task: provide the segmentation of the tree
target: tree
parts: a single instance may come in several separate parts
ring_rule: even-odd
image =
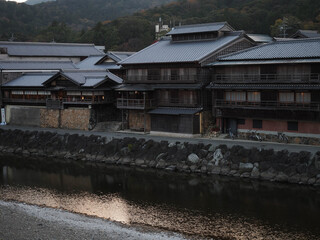
[[[297,18],[293,16],[288,16],[281,19],[277,19],[274,24],[270,27],[271,33],[272,36],[277,37],[282,37],[284,38],[288,37],[293,34],[298,30],[301,28],[301,21]]]

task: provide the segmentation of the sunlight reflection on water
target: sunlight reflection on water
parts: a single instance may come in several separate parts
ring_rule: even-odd
[[[230,239],[243,240],[247,239],[268,240],[281,240],[298,239],[302,240],[319,239],[311,234],[289,231],[272,226],[272,227],[256,219],[252,219],[231,215],[226,215],[218,213],[205,216],[199,212],[188,209],[177,209],[165,204],[160,204],[150,205],[141,203],[137,204],[126,200],[118,194],[107,194],[99,195],[87,192],[69,193],[67,194],[42,188],[37,188],[18,186],[5,186],[0,187],[0,195],[2,200],[23,202],[36,205],[62,209],[73,212],[107,219],[124,223],[128,225],[133,224],[147,225],[172,231],[179,232],[199,238]]]

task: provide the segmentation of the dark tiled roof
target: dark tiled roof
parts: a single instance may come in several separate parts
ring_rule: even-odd
[[[83,44],[61,43],[50,43],[28,42],[0,42],[0,48],[6,48],[9,56],[44,56],[59,57],[57,56],[66,57],[78,57],[94,55],[105,54],[99,50],[92,44]]]
[[[310,58],[320,58],[320,38],[316,39],[303,39],[283,41],[279,42],[275,42],[251,48],[221,57],[217,60],[226,61],[230,61],[239,60],[243,61],[250,60],[258,60],[281,59],[287,59]]]
[[[0,69],[5,70],[51,70],[70,69],[76,69],[77,67],[70,61],[0,61]]]
[[[171,115],[192,115],[197,113],[203,110],[201,109],[203,108],[168,108],[162,107],[164,108],[157,108],[148,112],[150,114],[154,114]]]
[[[99,62],[101,59],[105,57],[105,55],[99,55],[97,56],[90,56],[85,59],[82,61],[76,64],[77,67],[84,70],[95,70],[120,69],[120,66],[115,63],[116,62],[104,63],[105,62],[99,63]]]
[[[298,30],[296,33],[291,36],[291,38],[293,38],[298,37],[302,35],[303,37],[310,38],[318,38],[320,37],[320,33],[319,35],[318,31],[314,30]]]
[[[88,87],[89,86],[94,86],[98,84],[108,78],[117,83],[117,84],[121,84],[123,81],[122,79],[113,74],[108,71],[83,71],[77,70],[79,71],[65,71],[61,72],[61,76],[62,75],[69,79],[77,84]]]
[[[168,33],[166,34],[169,35],[188,34],[193,33],[210,32],[222,30],[223,28],[227,28],[225,29],[231,31],[233,30],[231,26],[226,22],[217,22],[215,23],[196,24],[192,25],[186,25],[175,27]]]
[[[269,43],[274,41],[274,40],[271,36],[263,34],[247,34],[247,36],[255,42],[258,43]]]
[[[210,55],[226,46],[232,42],[238,39],[242,36],[243,32],[233,32],[215,40],[200,41],[190,42],[173,42],[169,39],[163,39],[140,51],[136,53],[124,60],[118,63],[123,65],[128,64],[141,64],[164,63],[193,62],[198,62]]]
[[[23,74],[23,75],[3,85],[3,87],[43,87],[43,85],[42,84],[53,76],[54,76],[54,73],[49,74],[45,73],[26,73],[28,74]]]

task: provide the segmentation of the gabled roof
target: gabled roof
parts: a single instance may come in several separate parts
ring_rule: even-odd
[[[70,61],[0,61],[0,69],[5,70],[51,70],[70,69],[76,69],[77,67]]]
[[[23,75],[15,79],[4,84],[3,83],[3,87],[43,87],[43,83],[45,82],[55,75],[54,73],[26,73],[28,74],[23,74]]]
[[[135,53],[136,52],[124,52],[114,51],[110,51],[105,54],[116,62],[122,61],[123,60],[129,57]]]
[[[318,38],[320,37],[320,33],[319,35],[318,31],[314,30],[299,30],[289,38],[300,38],[298,37],[307,38]]]
[[[76,64],[78,68],[86,70],[94,69],[99,70],[107,70],[105,69],[112,70],[119,69],[122,67],[116,63],[123,60],[135,53],[133,52],[109,52],[106,54],[102,55],[90,56],[85,59],[82,61]],[[110,59],[113,61],[108,62],[105,60]]]
[[[171,39],[166,38],[159,41],[136,53],[124,60],[118,63],[122,65],[129,64],[141,64],[164,63],[194,62],[200,62],[207,57],[238,39],[243,35],[242,31],[238,32],[226,33],[224,36],[214,40],[182,42],[172,42]]]
[[[273,39],[271,36],[264,34],[247,34],[247,36],[255,42],[258,43],[269,43],[274,41],[274,37]]]
[[[223,56],[217,59],[220,61],[234,61],[263,60],[288,59],[299,59],[316,58],[320,58],[320,38],[316,39],[303,39],[275,42],[251,48],[234,53]]]
[[[165,35],[175,35],[184,34],[197,33],[206,32],[225,31],[233,31],[234,29],[226,22],[217,22],[215,23],[196,24],[192,25],[186,25],[175,27],[168,33]]]
[[[94,44],[84,44],[62,43],[51,43],[29,42],[0,42],[0,48],[6,48],[9,56],[38,56],[45,57],[43,56],[52,57],[59,57],[57,56],[66,57],[80,57],[94,55],[105,54],[96,48],[95,48]]]
[[[58,73],[57,73],[45,82],[43,83],[46,84],[50,82],[60,76],[62,76],[79,86],[88,87],[95,87],[101,84],[107,80],[111,79],[114,83],[119,84],[120,84],[124,81],[122,79],[108,71],[81,70],[78,70],[74,71],[62,71]]]
[[[101,59],[105,57],[105,55],[99,55],[95,56],[90,56],[83,60],[77,63],[76,65],[79,69],[88,70],[100,70],[113,69],[117,69],[121,68],[115,63],[106,63],[98,64],[98,63]]]

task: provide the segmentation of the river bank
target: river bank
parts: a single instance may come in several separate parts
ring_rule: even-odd
[[[41,207],[21,203],[0,201],[0,239],[10,239],[14,240],[23,239],[66,239],[70,240],[87,239],[127,239],[131,240],[142,239],[148,239],[163,240],[167,239],[178,240],[186,239],[180,235],[166,232],[162,232],[145,228],[130,227],[125,225],[108,221],[108,220],[76,214],[61,210]]]
[[[182,142],[178,141],[174,142],[162,141],[158,142],[151,139],[123,138],[108,139],[97,135],[59,134],[55,132],[8,130],[0,129],[0,154],[21,156],[25,157],[59,159],[69,163],[79,161],[98,166],[109,165],[124,165],[142,168],[149,168],[173,172],[194,173],[207,175],[211,174],[280,182],[320,186],[320,151],[314,154],[307,151],[291,152],[286,150],[276,151],[272,149],[252,148],[246,148],[239,146],[228,147],[227,145]]]

